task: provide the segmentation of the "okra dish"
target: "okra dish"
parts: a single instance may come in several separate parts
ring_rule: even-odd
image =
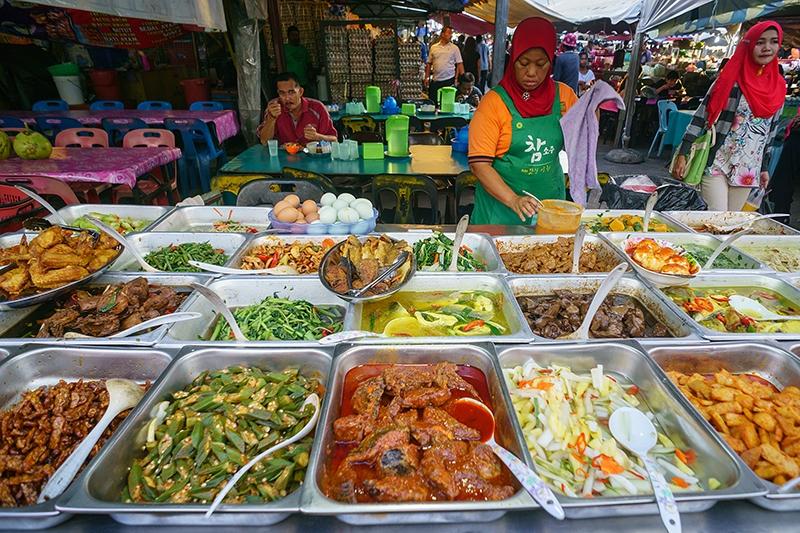
[[[268,371],[253,367],[232,366],[224,369],[201,372],[186,388],[170,394],[169,399],[156,405],[152,418],[147,425],[143,457],[136,459],[129,467],[127,483],[121,494],[122,501],[129,503],[210,503],[236,471],[258,454],[298,433],[314,415],[314,406],[302,404],[310,394],[315,393],[322,397],[323,389],[319,379],[301,374],[298,368],[289,367],[281,371]],[[304,481],[314,433],[267,457],[252,468],[227,495],[224,502],[234,504],[260,504],[280,499],[294,492]]]

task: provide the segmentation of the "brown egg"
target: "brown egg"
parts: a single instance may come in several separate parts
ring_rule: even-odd
[[[289,207],[280,211],[275,217],[281,222],[288,223],[293,223],[297,220],[299,212],[293,208]]]
[[[318,212],[314,212],[306,215],[305,216],[307,222],[310,223],[320,218]]]
[[[298,195],[294,194],[288,194],[284,199],[284,201],[288,202],[291,206],[296,208],[300,206],[300,199]]]
[[[307,218],[310,213],[317,213],[318,207],[315,201],[310,199],[303,202],[301,209],[303,213]]]
[[[281,200],[274,205],[273,210],[275,214],[275,216],[283,210],[287,208],[288,207],[292,207],[289,203],[284,200]]]

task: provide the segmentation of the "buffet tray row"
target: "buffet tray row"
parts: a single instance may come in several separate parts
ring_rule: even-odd
[[[648,488],[632,496],[609,488],[584,496],[567,496],[565,488],[533,456],[543,449],[524,406],[531,401],[519,377],[541,368],[542,376],[568,368],[575,376],[594,375],[598,368],[610,385],[622,387],[626,399],[650,414],[660,434],[659,462],[675,461],[671,453],[690,455],[691,474],[677,472],[672,480],[681,512],[703,512],[720,500],[743,499],[775,511],[800,510],[800,492],[778,494],[776,484],[758,477],[728,440],[684,394],[671,373],[687,376],[744,375],[786,394],[800,386],[800,346],[767,342],[653,344],[646,347],[634,341],[595,341],[586,343],[523,345],[466,344],[372,345],[343,344],[334,348],[281,346],[267,348],[193,345],[153,348],[38,346],[6,346],[0,369],[0,405],[6,410],[33,389],[58,383],[123,378],[150,385],[148,391],[64,494],[47,502],[13,508],[0,507],[1,528],[48,528],[76,514],[108,514],[121,523],[132,525],[269,525],[297,512],[334,516],[352,525],[491,521],[510,511],[538,508],[536,503],[516,484],[502,496],[486,501],[431,501],[371,485],[357,476],[356,484],[374,488],[345,497],[339,480],[342,473],[342,444],[337,424],[351,413],[356,400],[353,384],[371,376],[386,375],[399,367],[428,370],[433,365],[449,365],[476,387],[482,400],[494,411],[496,441],[539,471],[556,491],[569,519],[658,513]],[[202,465],[229,464],[213,477],[217,484],[242,464],[235,447],[250,451],[248,431],[256,431],[247,401],[224,407],[229,398],[192,397],[181,390],[220,379],[230,384],[221,390],[236,390],[229,380],[250,368],[275,383],[298,376],[317,383],[323,410],[309,448],[288,458],[276,458],[278,471],[289,466],[295,481],[288,494],[224,504],[210,519],[203,516],[208,506],[202,488],[192,482],[203,473]],[[197,458],[204,445],[197,428],[213,432],[218,419],[202,413],[214,399],[218,411],[239,424],[224,423],[218,442],[228,442],[227,448],[212,450],[211,459]],[[153,478],[161,475],[188,484],[183,498]],[[172,453],[172,474],[149,464]],[[251,401],[258,400],[258,386],[248,389]],[[376,443],[365,439],[353,454]],[[162,402],[171,402],[165,420]],[[693,485],[684,485],[683,479],[696,479]],[[141,491],[154,491],[144,498]]]

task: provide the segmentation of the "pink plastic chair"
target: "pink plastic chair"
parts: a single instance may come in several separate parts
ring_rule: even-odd
[[[109,148],[109,139],[106,131],[99,128],[71,128],[62,131],[57,134],[55,140],[55,146],[60,147],[76,147],[89,148],[98,147]]]
[[[39,176],[27,176],[23,177],[9,177],[4,179],[2,183],[10,185],[20,185],[32,190],[49,200],[50,198],[55,197],[64,205],[72,205],[80,203],[78,198],[68,184],[60,180],[54,178]],[[50,201],[58,208],[58,201]]]
[[[115,187],[112,191],[112,203],[119,204],[123,198],[133,198],[136,203],[150,203],[154,205],[170,205],[170,201],[174,204],[181,200],[177,184],[177,178],[178,166],[176,161],[172,163],[172,172],[164,172],[161,168],[155,169],[147,175],[139,178],[134,191],[125,186]],[[160,129],[138,129],[128,132],[123,139],[123,148],[154,148],[158,147],[175,148],[175,137],[171,131]]]
[[[27,128],[7,127],[3,127],[5,128],[0,128],[0,130],[1,130],[7,134],[9,138],[13,140],[17,134],[23,131]]]
[[[162,129],[149,129],[139,129],[128,132],[123,139],[123,148],[146,147],[162,147],[175,148],[175,139],[174,135],[171,131]]]

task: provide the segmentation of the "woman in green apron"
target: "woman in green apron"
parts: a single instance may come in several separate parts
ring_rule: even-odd
[[[469,146],[469,160],[471,169],[478,179],[472,224],[529,224],[538,207],[537,202],[522,191],[526,191],[542,199],[565,199],[564,174],[559,162],[559,154],[563,147],[563,136],[559,119],[577,100],[575,93],[567,85],[555,82],[551,76],[556,40],[554,25],[544,19],[535,17],[524,20],[515,30],[510,55],[510,63],[500,84],[485,96],[477,109],[470,125]]]

